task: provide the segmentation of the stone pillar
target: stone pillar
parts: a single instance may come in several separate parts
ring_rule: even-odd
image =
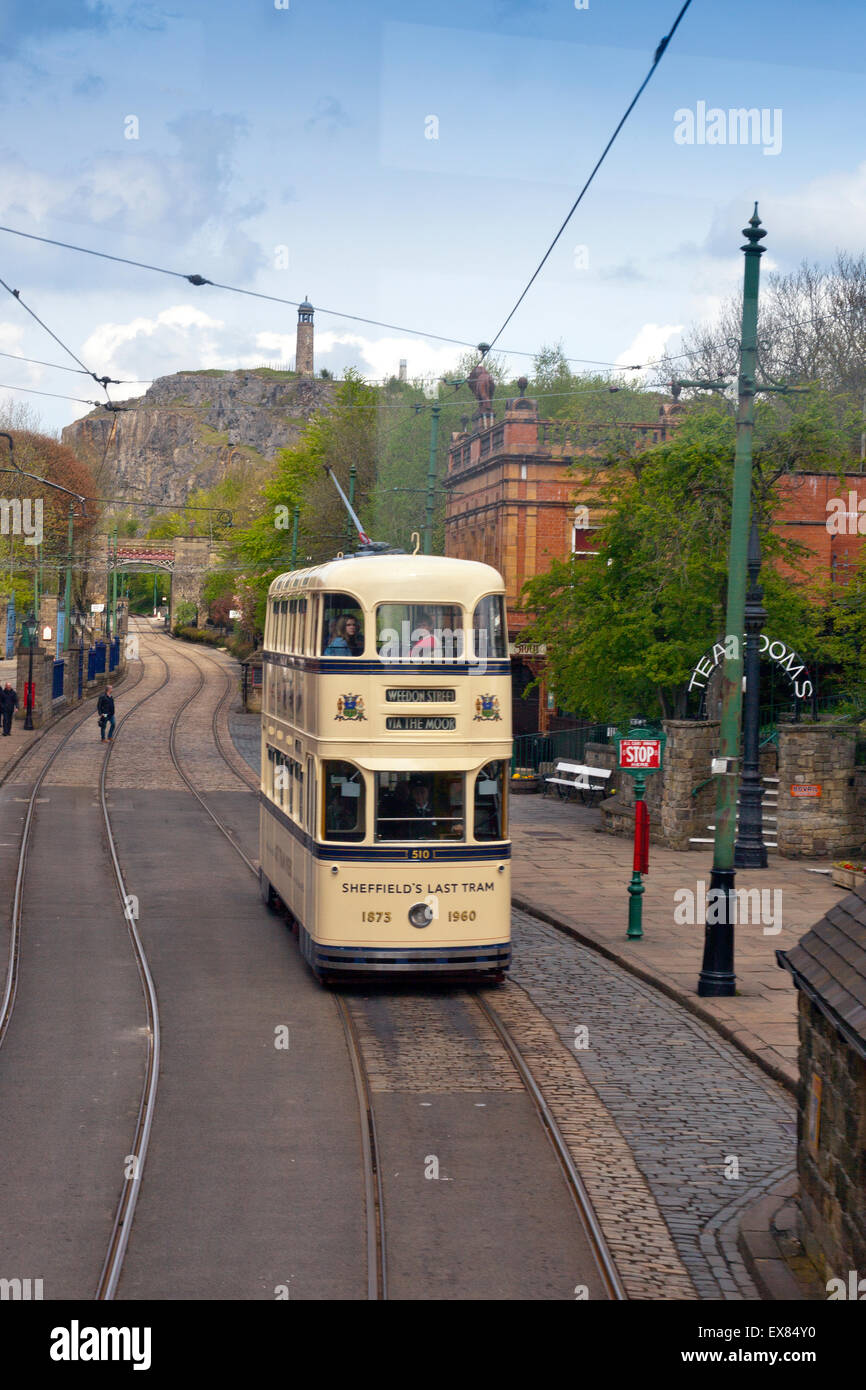
[[[661,838],[666,847],[688,851],[690,836],[707,836],[707,825],[713,821],[715,804],[715,779],[711,779],[711,760],[718,753],[719,737],[719,721],[668,720],[663,723],[667,738],[661,793]]]
[[[786,857],[817,857],[842,856],[859,850],[866,840],[866,827],[857,806],[855,767],[856,729],[848,725],[818,724],[779,725],[779,774],[778,844],[780,854]],[[794,796],[791,786],[820,787],[820,795]]]
[[[651,841],[673,849],[688,850],[691,836],[707,836],[707,826],[714,819],[715,783],[711,776],[711,761],[718,751],[719,721],[667,720],[662,723],[667,736],[662,774],[650,773],[646,779],[646,800],[649,813]],[[614,770],[612,778],[617,793],[602,806],[602,825],[609,833],[631,835],[634,828],[634,779],[627,773]]]

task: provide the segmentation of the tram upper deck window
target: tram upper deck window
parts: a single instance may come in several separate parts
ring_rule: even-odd
[[[474,647],[476,659],[507,657],[507,632],[505,620],[503,595],[487,595],[475,607],[473,618]]]
[[[464,654],[463,610],[459,604],[427,603],[388,603],[378,605],[376,610],[377,654],[384,660],[411,660],[419,662],[446,662],[462,658]]]
[[[330,760],[323,763],[324,788],[324,839],[330,841],[359,841],[364,839],[366,831],[365,785],[359,767],[346,761]]]
[[[356,599],[349,595],[337,593],[324,594],[322,610],[321,652],[325,656],[349,657],[363,655],[364,641],[362,611]]]
[[[422,774],[396,771],[376,774],[376,818],[375,837],[376,841],[397,840],[448,840],[461,841],[465,840],[464,787],[464,774],[444,771]]]
[[[476,841],[499,840],[505,839],[506,826],[505,762],[497,760],[488,764],[476,775],[474,799],[474,833]]]

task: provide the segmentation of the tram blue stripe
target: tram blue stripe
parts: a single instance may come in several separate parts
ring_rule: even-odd
[[[423,846],[425,858],[413,858],[413,846],[326,844],[318,843],[268,798],[261,790],[258,799],[274,818],[317,859],[356,862],[408,863],[419,867],[436,862],[449,862],[510,859],[512,850],[510,840],[489,845],[456,845],[440,846],[426,841]]]
[[[391,677],[399,674],[433,676],[479,675],[484,676],[511,675],[511,659],[483,659],[477,662],[464,661],[444,663],[438,662],[422,662],[409,659],[395,662],[377,660],[322,658],[275,652],[265,650],[262,655],[265,662],[275,665],[282,665],[320,674],[368,674]]]

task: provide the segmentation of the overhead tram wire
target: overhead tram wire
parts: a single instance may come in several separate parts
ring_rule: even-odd
[[[650,69],[625,111],[569,211],[520,295],[490,343],[482,354],[482,360],[496,344],[543,268],[593,181],[627,120],[655,72],[668,46],[692,1],[685,0],[669,32],[661,41],[656,49]]]
[[[0,357],[3,357],[29,364],[42,366],[76,374],[93,375],[86,368],[75,368],[38,359],[33,359],[21,354],[0,351]],[[138,379],[112,382],[112,384],[150,384],[153,379]]]
[[[210,286],[231,293],[292,307],[299,308],[302,302],[212,280],[197,273],[191,274],[38,235],[0,224],[0,231],[44,244],[184,280],[196,287]],[[388,323],[363,316],[316,306],[316,313],[424,338],[477,351],[478,344],[414,328]],[[566,362],[584,365],[605,366],[619,370],[639,370],[658,365],[663,359],[643,363],[623,365],[605,360],[567,357]],[[502,346],[499,351],[508,356],[537,357],[537,351],[511,349]],[[687,0],[669,36],[659,46],[655,65],[691,0]],[[501,333],[502,329],[488,349],[492,348]],[[644,87],[652,74],[653,68],[645,81]],[[684,353],[677,356],[688,356],[692,354]],[[565,222],[556,239],[565,227]]]

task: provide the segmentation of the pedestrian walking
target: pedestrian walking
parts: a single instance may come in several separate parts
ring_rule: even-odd
[[[0,717],[2,717],[2,736],[10,736],[11,728],[14,712],[19,703],[16,691],[7,680],[0,694]]]
[[[105,690],[99,697],[97,705],[97,711],[102,742],[106,740],[106,728],[108,729],[107,738],[110,742],[113,738],[115,727],[115,704],[112,695],[113,686],[108,685]]]

